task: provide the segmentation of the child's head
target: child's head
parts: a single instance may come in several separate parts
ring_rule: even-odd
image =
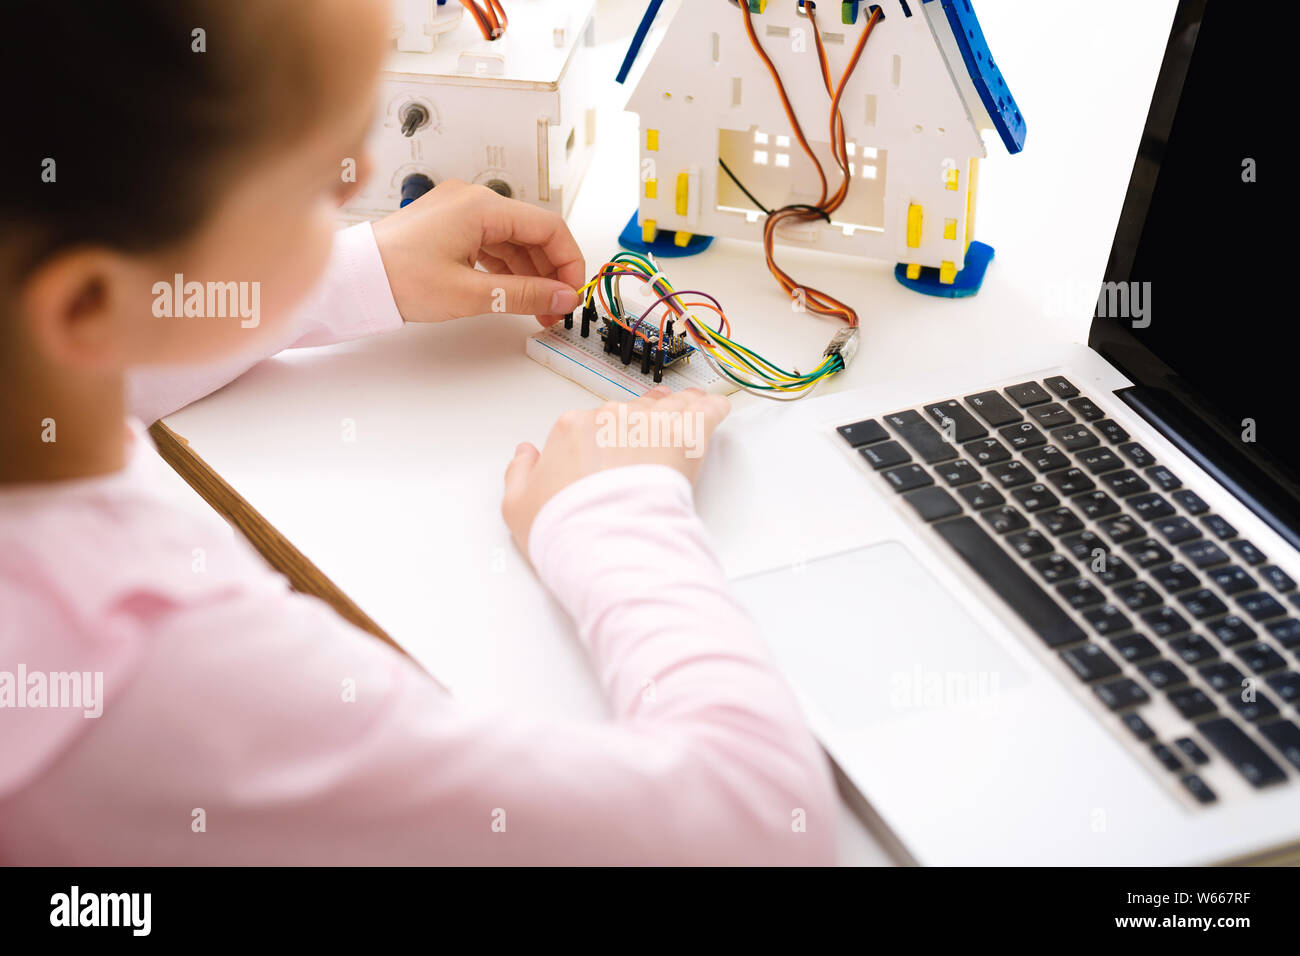
[[[131,365],[195,361],[240,349],[290,311],[317,279],[327,258],[337,206],[365,175],[363,148],[389,25],[386,0],[7,0],[0,7],[0,33],[8,40],[0,69],[7,98],[0,180],[0,350],[28,365],[88,374],[117,373]],[[205,293],[198,301],[184,294],[186,282],[202,283]],[[185,299],[203,303],[202,317],[185,317]],[[243,303],[259,305],[253,319],[228,305]],[[180,316],[171,291],[181,275]],[[355,182],[342,174],[355,167]]]

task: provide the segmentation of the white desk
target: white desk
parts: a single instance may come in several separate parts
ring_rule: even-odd
[[[520,439],[540,444],[560,411],[597,401],[594,396],[524,357],[523,338],[537,327],[531,318],[491,316],[438,326],[409,327],[391,336],[332,348],[294,351],[264,363],[230,386],[168,419],[166,423],[403,647],[461,697],[544,714],[599,719],[605,712],[596,684],[565,620],[513,547],[499,513],[503,469]],[[981,295],[965,301],[929,299],[897,285],[890,265],[788,250],[779,253],[789,272],[854,304],[863,319],[862,349],[852,369],[829,383],[830,390],[962,363],[988,351],[1084,340],[1176,0],[986,0],[978,6],[984,29],[1029,125],[1027,149],[1009,157],[994,135],[983,167],[976,236],[998,250]],[[670,261],[668,270],[678,288],[705,288],[722,300],[742,341],[775,358],[804,363],[823,349],[830,326],[814,317],[796,315],[764,268],[758,245],[722,241],[698,258]],[[610,252],[637,198],[637,121],[620,110],[623,92],[611,82],[627,39],[613,35],[602,47],[612,90],[600,120],[596,158],[569,221],[592,266]],[[841,819],[841,858],[846,864],[887,862],[882,850],[847,809]],[[629,31],[645,4],[605,0],[601,33]],[[1044,259],[1044,238],[1065,236],[1070,255],[1063,259]],[[343,441],[345,419],[355,423],[355,441]],[[759,400],[736,395],[737,409]]]

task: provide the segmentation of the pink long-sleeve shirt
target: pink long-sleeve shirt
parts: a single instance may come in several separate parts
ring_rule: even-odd
[[[573,618],[614,716],[605,723],[561,722],[476,711],[452,699],[408,659],[342,620],[320,601],[297,593],[196,497],[179,496],[139,424],[131,424],[127,467],[108,476],[0,489],[0,864],[140,864],[827,863],[833,859],[834,797],[827,764],[710,550],[684,477],[662,466],[632,466],[594,474],[564,489],[543,507],[531,530],[529,556],[539,576]],[[327,277],[281,344],[324,344],[401,325],[371,232],[365,225],[340,232]],[[133,399],[140,418],[150,420],[221,385],[254,363],[252,358],[194,372],[157,372],[137,380]]]

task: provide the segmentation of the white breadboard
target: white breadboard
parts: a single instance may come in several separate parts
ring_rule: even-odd
[[[526,353],[534,360],[606,399],[625,401],[643,394],[655,385],[652,373],[641,374],[639,362],[624,366],[618,356],[606,354],[594,325],[588,338],[582,338],[576,321],[573,329],[565,329],[562,323],[527,338]],[[695,354],[664,370],[662,384],[675,391],[691,387],[718,394],[728,394],[738,389],[734,383],[714,372],[700,355]]]

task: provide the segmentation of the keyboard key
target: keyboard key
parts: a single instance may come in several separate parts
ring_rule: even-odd
[[[1091,531],[1085,531],[1071,535],[1062,539],[1061,543],[1079,562],[1091,562],[1099,551],[1102,556],[1107,553],[1106,543],[1101,538]]]
[[[1104,475],[1101,479],[1102,484],[1118,497],[1126,497],[1150,490],[1150,485],[1132,470],[1126,469]]]
[[[1074,497],[1072,501],[1086,520],[1097,520],[1115,514],[1120,510],[1118,504],[1103,491],[1097,490]]]
[[[1051,553],[1053,549],[1051,541],[1041,533],[1032,529],[1026,531],[1009,534],[1006,538],[1007,543],[1024,559],[1028,559]]]
[[[1220,515],[1211,514],[1200,518],[1202,525],[1220,540],[1226,540],[1237,536],[1237,530]]]
[[[1117,711],[1130,707],[1139,706],[1148,702],[1150,698],[1146,691],[1132,679],[1126,677],[1123,677],[1093,686],[1094,692],[1110,710]]]
[[[1076,648],[1062,650],[1061,657],[1080,680],[1087,683],[1104,678],[1112,678],[1119,675],[1119,665],[1102,649],[1100,644],[1085,644]]]
[[[1084,526],[1081,520],[1067,507],[1062,506],[1038,514],[1038,520],[1048,533],[1054,536],[1059,536],[1081,531]]]
[[[1136,633],[1132,633],[1113,638],[1110,644],[1125,661],[1136,662],[1156,657],[1160,654],[1158,649],[1146,636]]]
[[[1278,603],[1276,599],[1264,592],[1242,595],[1235,598],[1237,604],[1252,618],[1257,621],[1263,621],[1278,617],[1285,616],[1286,612],[1282,605]]]
[[[1135,581],[1114,588],[1114,594],[1129,611],[1139,611],[1152,608],[1162,604],[1163,598],[1152,586],[1142,581]]]
[[[1188,632],[1191,627],[1184,617],[1171,607],[1161,607],[1141,615],[1142,619],[1155,635],[1162,638],[1167,638]]]
[[[1019,451],[1043,445],[1047,442],[1047,438],[1031,422],[1022,422],[999,429],[998,435],[1015,451]]]
[[[911,460],[910,454],[897,442],[892,440],[859,449],[860,454],[872,467],[878,470],[894,466]]]
[[[1250,670],[1258,674],[1285,669],[1286,662],[1271,645],[1261,642],[1257,642],[1236,648],[1236,654]]]
[[[1096,487],[1091,478],[1080,469],[1072,467],[1066,470],[1048,473],[1048,479],[1057,489],[1061,495],[1068,496],[1092,490]]]
[[[1044,384],[1060,399],[1068,399],[1076,397],[1080,394],[1077,388],[1065,378],[1062,376],[1052,376],[1044,380]]]
[[[989,465],[987,471],[990,477],[1002,488],[1009,489],[1034,482],[1035,477],[1033,472],[1023,462],[1016,460],[1011,460]]]
[[[1243,569],[1235,565],[1229,565],[1209,570],[1208,576],[1212,582],[1220,588],[1226,594],[1231,595],[1246,591],[1255,589],[1257,584],[1253,577]]]
[[[1176,594],[1199,586],[1200,580],[1193,572],[1180,562],[1177,562],[1152,570],[1152,576],[1158,585],[1169,594]]]
[[[1091,473],[1096,475],[1114,471],[1123,467],[1123,462],[1108,449],[1103,447],[1098,447],[1080,451],[1077,456],[1080,463]]]
[[[862,421],[837,427],[837,432],[854,448],[886,440],[889,436],[887,432],[879,422],[873,419]]]
[[[1266,679],[1267,683],[1283,701],[1294,704],[1300,697],[1300,674],[1291,671],[1269,675]]]
[[[1042,428],[1051,429],[1072,424],[1076,421],[1075,416],[1068,410],[1058,403],[1052,403],[1034,406],[1027,409],[1028,413]]]
[[[1219,656],[1218,649],[1210,642],[1199,634],[1194,633],[1171,639],[1169,643],[1170,650],[1188,665],[1196,665],[1205,661],[1216,660]]]
[[[1155,738],[1155,733],[1138,713],[1131,711],[1121,715],[1121,720],[1138,741],[1147,741]]]
[[[1057,553],[1053,553],[1033,559],[1030,563],[1047,584],[1057,584],[1078,577],[1079,573],[1075,565],[1064,556]]]
[[[1140,518],[1150,521],[1175,514],[1174,509],[1159,493],[1149,492],[1132,497],[1126,502]]]
[[[1093,433],[1084,425],[1072,425],[1050,431],[1051,440],[1066,451],[1074,451],[1097,446],[1099,441]]]
[[[1171,704],[1186,718],[1190,720],[1209,714],[1215,713],[1217,709],[1213,701],[1200,690],[1194,687],[1186,687],[1168,692],[1167,697]]]
[[[992,427],[999,427],[1013,422],[1022,420],[1022,416],[999,392],[990,390],[966,396],[964,400],[982,418]]]
[[[1076,581],[1072,581],[1057,587],[1057,592],[1072,608],[1079,609],[1105,603],[1106,598],[1103,592],[1089,581],[1082,579]]]
[[[1059,504],[1059,499],[1044,485],[1040,483],[1035,483],[1026,487],[1019,488],[1012,492],[1012,495],[1026,512],[1033,513]]]
[[[1098,431],[1112,444],[1116,444],[1127,442],[1130,437],[1128,433],[1114,421],[1107,419],[1096,421],[1093,427]]]
[[[1112,604],[1107,604],[1081,610],[1082,615],[1096,633],[1103,636],[1115,634],[1131,629],[1131,623],[1128,617],[1116,606]]]
[[[1007,387],[1003,390],[1009,398],[1022,408],[1049,401],[1052,397],[1037,383],[1033,381]]]
[[[1246,675],[1234,665],[1226,661],[1216,661],[1204,665],[1198,668],[1198,672],[1216,693],[1233,694],[1240,690]]]
[[[980,474],[965,458],[935,465],[934,470],[945,483],[951,487],[961,486],[980,480]]]
[[[1217,798],[1212,789],[1196,774],[1189,774],[1182,777],[1182,782],[1185,787],[1200,804],[1209,804],[1214,802]]]
[[[1253,629],[1239,617],[1235,615],[1229,615],[1206,625],[1214,637],[1225,646],[1231,647],[1254,639],[1256,635]]]
[[[1005,503],[1005,499],[999,490],[987,481],[982,481],[975,484],[962,487],[958,490],[958,494],[975,510],[982,511],[989,508],[1001,506]]]
[[[1119,556],[1112,554],[1107,554],[1104,559],[1104,566],[1102,570],[1097,570],[1098,563],[1090,564],[1090,568],[1103,584],[1114,585],[1133,580],[1136,576],[1134,571]]]
[[[1153,660],[1138,665],[1138,670],[1154,690],[1161,690],[1187,683],[1186,674],[1173,661],[1163,660]]]
[[[1134,466],[1140,469],[1144,469],[1156,464],[1154,456],[1138,443],[1132,442],[1118,446],[1120,451]]]
[[[1290,721],[1278,721],[1263,725],[1259,728],[1262,735],[1289,761],[1300,770],[1300,728]]]
[[[1200,537],[1200,532],[1188,519],[1181,516],[1159,519],[1153,523],[1154,529],[1166,539],[1169,543],[1174,544]]]
[[[1195,516],[1203,514],[1209,510],[1209,506],[1193,491],[1186,489],[1171,492],[1171,496],[1178,505],[1189,514]]]
[[[955,446],[949,442],[914,410],[906,410],[885,416],[885,423],[896,432],[924,462],[932,463],[955,459],[958,455]]]
[[[1172,491],[1181,487],[1181,481],[1166,467],[1162,465],[1158,465],[1145,469],[1145,475],[1163,491]]]
[[[1117,544],[1127,542],[1144,535],[1145,529],[1135,519],[1128,515],[1121,514],[1099,522],[1098,527],[1112,542]]]
[[[999,534],[1005,534],[1030,527],[1028,521],[1011,505],[982,512],[981,516],[993,531]]]
[[[1179,596],[1179,600],[1191,616],[1198,620],[1202,620],[1226,613],[1227,608],[1217,595],[1205,587]]]
[[[1175,740],[1175,746],[1184,757],[1196,765],[1203,765],[1209,762],[1209,758],[1198,744],[1191,737],[1183,737]]]
[[[1026,461],[1040,473],[1047,473],[1071,466],[1071,460],[1055,446],[1050,444],[1039,448],[1027,450],[1023,453]]]
[[[1230,718],[1218,717],[1201,723],[1198,729],[1208,742],[1240,773],[1256,788],[1283,781],[1287,778],[1281,768]]]
[[[1229,559],[1226,553],[1213,542],[1206,540],[1198,540],[1183,545],[1178,549],[1188,561],[1199,569],[1203,569],[1226,563]]]
[[[1151,751],[1153,755],[1165,768],[1173,772],[1181,772],[1183,768],[1182,762],[1179,758],[1169,747],[1162,743],[1156,743],[1151,746]]]
[[[962,448],[968,458],[980,465],[986,466],[995,463],[1005,461],[1010,458],[1010,453],[997,439],[987,438],[964,444]]]
[[[1280,712],[1271,699],[1262,693],[1256,692],[1251,700],[1241,695],[1227,695],[1225,699],[1232,708],[1245,720],[1251,723],[1270,720],[1278,716]]]
[[[987,431],[958,401],[950,400],[924,406],[924,410],[943,434],[950,436],[954,443],[963,443],[987,436]]]
[[[881,473],[891,485],[896,492],[905,492],[933,484],[933,479],[930,475],[922,466],[913,463],[888,470]]]
[[[1105,417],[1105,413],[1089,399],[1085,397],[1078,397],[1066,402],[1071,409],[1086,421],[1096,421]]]
[[[1295,650],[1300,647],[1300,622],[1294,618],[1287,618],[1279,620],[1270,621],[1265,626],[1272,636],[1285,648],[1289,650]]]
[[[1125,546],[1124,550],[1138,567],[1144,570],[1171,562],[1172,554],[1153,538],[1148,537],[1140,541],[1134,542]]]
[[[1259,569],[1260,574],[1273,588],[1282,593],[1289,592],[1296,589],[1296,582],[1276,565],[1267,565]]]
[[[1267,556],[1251,542],[1245,539],[1236,539],[1229,542],[1230,547],[1245,561],[1250,565],[1254,566],[1267,561]]]
[[[921,519],[928,522],[961,514],[962,508],[945,489],[937,487],[926,487],[904,495],[904,500],[916,510]]]
[[[1086,636],[1082,630],[1012,557],[971,518],[962,516],[932,526],[962,559],[1048,646],[1057,647],[1083,640]]]

